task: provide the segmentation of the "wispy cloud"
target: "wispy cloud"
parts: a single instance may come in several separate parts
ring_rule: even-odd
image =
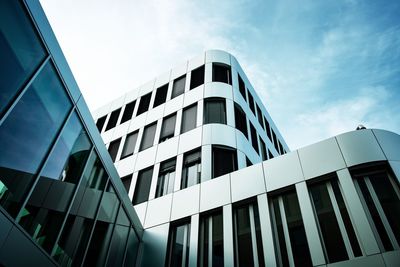
[[[182,61],[197,55],[205,50],[216,48],[229,51],[236,56],[292,149],[326,138],[343,131],[353,130],[360,122],[369,127],[380,127],[400,132],[395,120],[399,118],[400,88],[400,23],[398,19],[400,8],[398,1],[388,1],[383,5],[374,1],[276,1],[239,0],[235,1],[167,1],[145,0],[137,1],[121,0],[115,1],[41,0],[41,1],[90,108],[94,109],[123,93],[138,86]]]

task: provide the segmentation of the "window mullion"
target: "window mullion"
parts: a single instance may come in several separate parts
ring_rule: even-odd
[[[284,207],[282,195],[278,197],[279,206],[281,217],[282,225],[284,233],[285,238],[285,242],[288,256],[289,264],[290,266],[294,266],[294,261],[292,249],[290,240],[289,231],[288,229],[286,215]]]
[[[337,203],[336,198],[333,191],[332,186],[330,181],[329,180],[326,184],[327,189],[330,200],[338,223],[341,234],[345,244],[346,250],[350,259],[354,258],[354,254],[351,247],[350,241],[348,237],[344,223],[340,211],[339,207]]]
[[[211,267],[212,265],[213,248],[212,243],[213,245],[212,230],[213,232],[212,226],[213,228],[212,220],[212,216],[209,216],[208,221],[208,240],[208,266]]]
[[[249,205],[249,215],[250,223],[251,237],[253,252],[253,256],[254,266],[257,267],[259,266],[258,258],[257,245],[256,240],[255,225],[254,216],[253,205]]]
[[[370,181],[369,177],[365,176],[365,182],[369,192],[375,205],[383,224],[387,233],[392,244],[394,249],[396,250],[400,249],[399,245],[387,219],[384,212],[378,197]]]

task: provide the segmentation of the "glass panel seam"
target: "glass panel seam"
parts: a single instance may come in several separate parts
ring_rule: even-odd
[[[285,242],[288,255],[289,264],[290,266],[294,266],[294,261],[292,249],[290,240],[289,231],[287,223],[286,215],[282,196],[279,196],[278,200],[279,204],[279,207],[281,215],[282,225],[285,238]]]
[[[349,259],[353,259],[354,258],[354,254],[352,250],[351,244],[344,224],[343,219],[341,215],[340,210],[337,203],[336,198],[334,194],[332,186],[330,181],[326,181],[326,185],[328,193],[335,215],[341,233],[346,249]]]
[[[248,208],[250,222],[251,238],[252,242],[253,254],[254,267],[258,267],[259,266],[258,257],[257,246],[255,228],[254,213],[252,204],[250,204]]]
[[[43,61],[36,69],[26,82],[19,89],[16,94],[8,105],[8,107],[6,106],[3,114],[0,114],[1,118],[0,119],[0,127],[6,119],[11,113],[14,108],[25,93],[35,80],[37,76],[41,73],[42,69],[46,66],[50,59],[50,55],[47,55]]]
[[[399,244],[398,244],[395,236],[386,217],[377,195],[370,181],[368,176],[365,177],[365,182],[369,192],[370,192],[373,201],[376,207],[383,224],[391,242],[393,246],[394,250],[396,250],[400,249]]]
[[[53,257],[56,251],[56,246],[58,243],[65,225],[71,209],[73,204],[79,188],[82,182],[82,177],[84,174],[87,168],[88,168],[89,162],[90,157],[94,150],[93,145],[93,143],[89,153],[85,164],[81,174],[80,177],[79,181],[76,185],[75,191],[73,194],[67,209],[66,212],[65,217],[62,224],[61,223],[61,227],[54,244],[52,251],[50,255]]]
[[[355,178],[354,183],[355,187],[363,207],[363,209],[366,214],[367,219],[372,230],[375,238],[378,244],[380,251],[384,252],[385,250],[381,239],[379,234],[377,230],[371,214],[363,194],[361,190],[357,180]]]
[[[45,154],[45,157],[44,157],[39,165],[38,170],[36,174],[33,182],[18,212],[15,221],[18,223],[22,216],[22,212],[28,202],[28,201],[32,194],[40,178],[42,172],[52,153],[56,146],[58,141],[61,137],[63,132],[67,125],[67,123],[70,118],[74,112],[75,111],[75,107],[73,106],[70,111],[69,113],[64,120],[61,127],[57,132],[55,137],[54,138]]]
[[[84,265],[89,247],[91,244],[92,238],[97,221],[103,197],[104,194],[107,188],[110,183],[110,179],[108,176],[108,179],[102,192],[100,197],[100,201],[97,207],[94,220],[93,219],[93,224],[88,240],[82,260],[80,267],[84,267]]]

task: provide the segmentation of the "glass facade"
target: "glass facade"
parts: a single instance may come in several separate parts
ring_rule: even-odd
[[[47,50],[23,1],[5,1],[0,3],[0,187],[0,213],[2,220],[1,231],[6,230],[3,218],[13,221],[16,230],[8,233],[10,239],[18,242],[21,255],[28,252],[32,258],[18,259],[18,252],[2,248],[0,258],[1,266],[8,254],[13,254],[15,262],[31,261],[33,265],[38,262],[50,262],[50,257],[61,266],[79,266],[83,263],[116,266],[122,266],[124,262],[135,262],[140,230],[134,225],[132,216],[127,216],[121,200],[128,197],[116,192],[112,180],[120,179],[116,176],[111,179],[101,157],[91,135],[98,134],[96,128],[88,132],[86,122],[92,119],[90,114],[83,112],[76,106],[69,89],[64,83],[63,70]],[[106,128],[115,126],[119,116],[120,110],[110,117]],[[105,125],[107,116],[96,123],[99,130]],[[20,231],[25,232],[22,239],[17,236]],[[126,253],[127,246],[134,250]]]

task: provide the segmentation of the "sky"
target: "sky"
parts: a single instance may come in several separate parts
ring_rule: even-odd
[[[380,128],[400,133],[400,1],[350,0],[315,1],[269,0],[205,0],[199,1],[177,0],[40,0],[46,14],[86,101],[92,111],[161,74],[175,66],[210,49],[221,49],[235,55],[287,143],[292,150],[353,130],[361,123],[368,128]]]

